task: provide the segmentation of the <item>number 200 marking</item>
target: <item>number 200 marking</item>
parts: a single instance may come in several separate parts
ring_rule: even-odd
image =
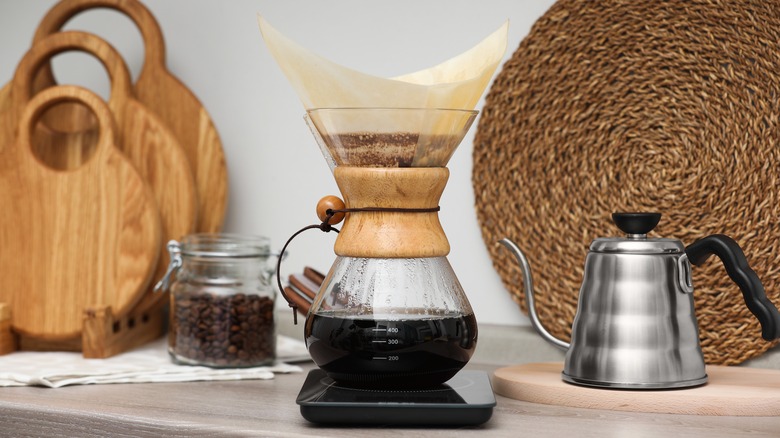
[[[397,361],[399,360],[399,356],[395,355],[390,355],[392,356],[388,356],[388,360],[391,361]]]

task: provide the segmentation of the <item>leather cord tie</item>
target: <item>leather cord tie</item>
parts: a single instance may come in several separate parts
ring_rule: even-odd
[[[326,233],[333,231],[337,233],[340,231],[329,223],[335,214],[344,213],[375,212],[421,213],[432,213],[440,211],[440,206],[429,208],[407,208],[373,207],[350,208],[338,209],[327,209],[325,219],[319,224],[315,224],[304,227],[293,234],[287,241],[282,248],[280,256],[277,261],[276,271],[277,275],[277,286],[282,296],[288,304],[293,313],[294,322],[297,326],[297,313],[298,305],[291,300],[287,295],[281,282],[281,264],[288,246],[292,240],[305,231],[313,229],[319,229]]]

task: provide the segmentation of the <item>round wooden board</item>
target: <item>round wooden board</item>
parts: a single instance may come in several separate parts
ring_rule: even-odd
[[[780,371],[754,368],[715,366],[707,366],[709,382],[703,386],[686,389],[658,390],[634,390],[590,388],[566,383],[561,380],[562,362],[532,363],[502,368],[495,371],[492,382],[496,394],[519,400],[543,404],[594,409],[655,413],[719,416],[780,416]]]
[[[0,254],[0,301],[11,302],[12,328],[21,335],[49,341],[67,340],[77,336],[82,330],[85,309],[95,306],[110,306],[115,315],[125,315],[142,298],[153,273],[160,250],[161,232],[160,216],[152,192],[133,165],[115,146],[116,128],[110,108],[94,93],[76,86],[57,86],[39,93],[29,102],[21,116],[15,143],[5,148],[0,159],[0,204],[14,207],[0,209],[0,235],[4,246]],[[93,156],[79,168],[67,171],[54,170],[42,164],[32,153],[31,140],[33,129],[45,110],[60,102],[77,102],[90,108],[99,122],[99,139]]]

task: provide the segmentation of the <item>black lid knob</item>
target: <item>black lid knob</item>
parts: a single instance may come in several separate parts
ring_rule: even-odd
[[[625,213],[613,213],[612,216],[613,221],[620,230],[627,234],[647,234],[654,229],[661,219],[661,213],[655,213],[623,212]]]

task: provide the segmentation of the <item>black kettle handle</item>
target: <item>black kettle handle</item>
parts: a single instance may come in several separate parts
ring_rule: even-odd
[[[701,239],[686,247],[685,251],[691,263],[697,265],[704,263],[710,255],[714,254],[720,258],[729,276],[739,287],[748,308],[757,318],[761,324],[763,340],[771,341],[780,337],[780,312],[767,298],[764,287],[757,275],[749,266],[743,251],[735,241],[729,237],[721,234],[716,234]]]

